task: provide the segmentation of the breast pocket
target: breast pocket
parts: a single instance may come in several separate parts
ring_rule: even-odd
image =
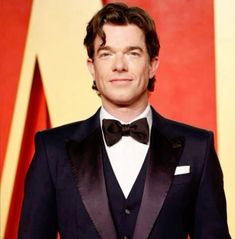
[[[168,192],[168,198],[172,198],[173,199],[177,198],[177,200],[182,201],[186,200],[187,201],[191,196],[194,190],[192,173],[187,173],[189,174],[176,175],[175,174]]]
[[[192,179],[192,174],[190,173],[186,173],[188,174],[174,175],[174,176],[172,184],[174,185],[181,184],[190,183]]]

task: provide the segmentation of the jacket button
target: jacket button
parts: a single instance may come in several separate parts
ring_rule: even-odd
[[[129,209],[125,209],[125,214],[129,215],[130,213],[131,215],[131,211]]]

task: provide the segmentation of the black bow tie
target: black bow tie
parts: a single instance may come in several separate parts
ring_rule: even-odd
[[[146,118],[142,118],[133,122],[130,124],[121,124],[119,121],[115,120],[107,119],[103,119],[103,130],[106,143],[109,146],[111,146],[119,141],[122,137],[123,136],[130,136],[134,138],[136,140],[144,144],[147,144],[149,139],[149,128],[148,123]]]

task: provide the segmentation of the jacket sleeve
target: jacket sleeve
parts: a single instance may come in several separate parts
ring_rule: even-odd
[[[203,169],[198,190],[196,202],[195,212],[195,216],[193,229],[191,234],[191,238],[200,239],[231,239],[228,231],[226,209],[226,203],[224,191],[223,186],[223,176],[221,168],[214,147],[213,133],[210,133],[209,136],[206,155],[205,156]]]
[[[56,202],[55,195],[55,189],[51,178],[45,146],[40,132],[35,136],[35,153],[26,176],[25,182],[24,197],[20,219],[18,235],[18,239],[56,239],[57,227]]]

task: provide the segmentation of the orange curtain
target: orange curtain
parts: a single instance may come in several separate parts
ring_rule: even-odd
[[[0,7],[0,37],[1,35],[0,44],[0,103],[1,107],[0,128],[0,135],[1,133],[0,142],[1,142],[0,149],[0,178],[1,180],[2,170],[8,139],[13,112],[20,72],[23,59],[24,48],[25,46],[32,1],[33,0],[27,0],[17,3],[12,0],[1,0]]]
[[[50,127],[50,121],[43,89],[38,63],[36,62],[33,81],[30,97],[27,114],[23,136],[17,171],[16,173],[14,187],[12,195],[9,213],[8,218],[7,225],[4,238],[17,238],[17,234],[19,218],[23,195],[24,185],[24,181],[25,175],[33,155],[34,149],[34,136],[36,131],[42,130]]]

